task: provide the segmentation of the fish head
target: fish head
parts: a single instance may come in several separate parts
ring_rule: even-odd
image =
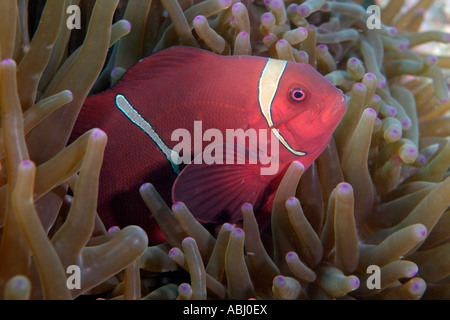
[[[333,132],[342,118],[346,110],[346,98],[342,91],[333,85],[310,65],[306,63],[287,62],[278,82],[276,91],[271,102],[270,113],[266,118],[271,129],[283,145],[287,149],[292,153],[300,156],[311,155],[317,156],[328,143]]]

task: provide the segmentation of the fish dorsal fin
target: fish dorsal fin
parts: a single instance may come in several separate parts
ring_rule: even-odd
[[[141,60],[135,65],[128,70],[124,76],[118,83],[120,85],[128,82],[124,80],[132,79],[133,86],[139,85],[139,81],[146,82],[150,79],[156,79],[162,77],[166,77],[170,73],[178,74],[180,70],[187,67],[191,68],[197,64],[205,62],[204,60],[217,56],[217,55],[211,52],[197,48],[182,46],[175,46],[157,52]]]
[[[246,203],[252,204],[256,211],[264,205],[270,193],[270,177],[261,175],[261,165],[249,162],[250,156],[257,156],[247,149],[234,145],[234,155],[224,151],[223,163],[217,164],[208,164],[194,160],[183,169],[177,178],[172,189],[172,198],[174,202],[179,201],[184,202],[196,218],[201,222],[219,224],[227,222],[234,223],[242,221],[241,210],[242,205]],[[241,159],[245,159],[245,163],[242,163]],[[227,150],[225,144],[223,150]]]

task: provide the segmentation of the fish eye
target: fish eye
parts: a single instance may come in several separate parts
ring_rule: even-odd
[[[301,88],[292,88],[289,93],[289,97],[291,100],[292,101],[297,103],[300,102],[304,101],[306,99],[307,95],[305,90]]]

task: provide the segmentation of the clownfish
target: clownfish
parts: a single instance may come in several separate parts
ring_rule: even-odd
[[[226,222],[235,223],[241,220],[241,205],[251,202],[262,224],[268,222],[267,214],[271,209],[274,194],[282,176],[291,162],[298,161],[307,169],[328,144],[346,109],[345,95],[308,64],[255,56],[222,56],[197,48],[175,46],[155,53],[132,66],[113,87],[87,98],[76,121],[70,140],[74,140],[89,129],[98,128],[106,132],[108,139],[101,171],[98,205],[99,214],[106,227],[115,226],[138,225],[148,232],[150,243],[157,244],[166,241],[141,197],[138,189],[146,182],[152,183],[167,203],[183,201],[200,222],[217,224]]]

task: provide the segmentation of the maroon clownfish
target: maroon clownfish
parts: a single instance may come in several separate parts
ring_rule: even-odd
[[[240,222],[240,207],[246,202],[252,203],[256,212],[266,212],[257,215],[258,220],[267,223],[274,192],[281,176],[292,161],[300,161],[306,168],[320,155],[346,110],[346,97],[310,65],[254,56],[222,56],[199,49],[187,47],[171,47],[147,57],[128,70],[115,86],[99,94],[89,96],[82,107],[71,137],[72,141],[89,129],[96,127],[106,131],[108,138],[100,180],[98,211],[106,226],[139,225],[147,231],[150,243],[160,243],[165,239],[140,196],[139,189],[143,183],[151,182],[167,203],[183,201],[198,220],[205,223]],[[240,162],[237,149],[246,161]]]

